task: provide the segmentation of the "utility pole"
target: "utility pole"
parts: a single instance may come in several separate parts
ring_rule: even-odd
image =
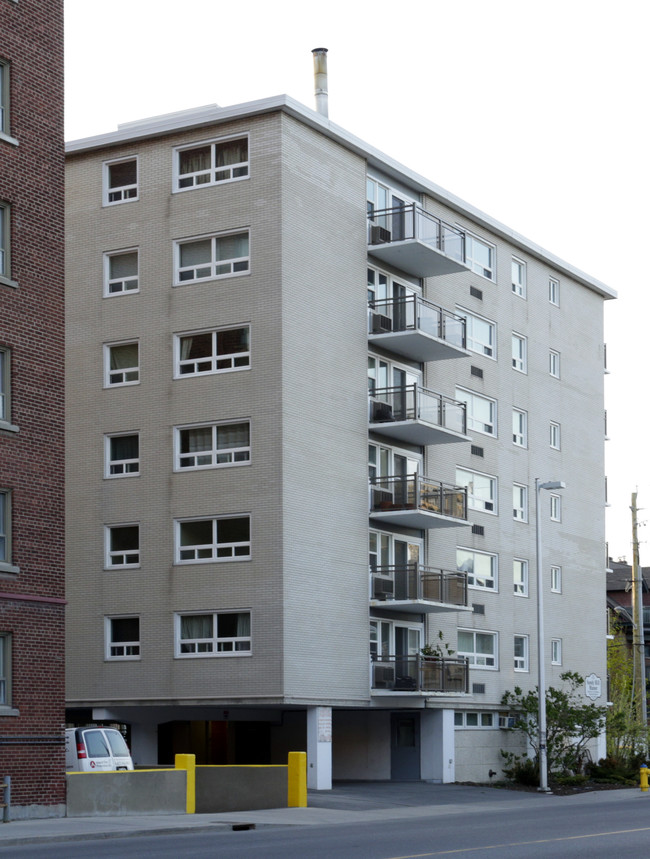
[[[644,729],[647,728],[647,705],[645,655],[645,641],[643,615],[643,587],[642,572],[639,561],[639,551],[637,515],[637,493],[633,492],[631,497],[632,527],[632,546],[633,550],[632,571],[633,642],[634,674],[639,696],[639,707],[638,712],[639,720]]]

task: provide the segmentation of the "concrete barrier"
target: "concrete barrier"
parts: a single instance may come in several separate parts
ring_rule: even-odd
[[[287,765],[267,766],[250,766],[196,766],[196,813],[208,813],[253,810],[287,807]]]
[[[113,771],[103,772],[67,772],[67,817],[100,816],[122,816],[144,814],[186,814],[187,773],[180,768],[159,770]]]

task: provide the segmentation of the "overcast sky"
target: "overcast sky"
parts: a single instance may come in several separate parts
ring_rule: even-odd
[[[640,522],[650,521],[650,462],[643,439],[649,432],[647,323],[650,301],[645,256],[650,256],[650,173],[648,167],[648,45],[650,5],[642,0],[545,0],[414,0],[401,4],[384,0],[306,3],[260,0],[224,3],[213,0],[186,0],[181,4],[160,4],[151,0],[66,0],[66,140],[112,131],[118,123],[207,104],[229,105],[285,93],[313,108],[312,48],[329,48],[329,119],[618,291],[620,299],[605,303],[609,371],[605,385],[610,440],[606,444],[609,502],[607,517],[610,554],[631,559],[630,493],[639,490]],[[650,530],[640,527],[641,562],[650,565]],[[544,474],[541,479],[562,479],[562,475]],[[595,474],[594,493],[602,491]]]

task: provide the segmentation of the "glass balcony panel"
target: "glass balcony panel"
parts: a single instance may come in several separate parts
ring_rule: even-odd
[[[404,693],[412,692],[419,693],[432,693],[457,695],[468,693],[469,677],[468,664],[464,658],[447,658],[439,659],[430,657],[399,655],[390,654],[381,656],[373,655],[371,659],[372,676],[371,681],[373,689]]]

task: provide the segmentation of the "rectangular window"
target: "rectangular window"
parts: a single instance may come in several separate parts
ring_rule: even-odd
[[[239,516],[237,517],[219,517],[176,521],[176,563],[214,562],[251,559],[250,516]]]
[[[551,591],[557,593],[562,593],[562,568],[559,566],[551,566]]]
[[[514,635],[514,671],[525,672],[529,671],[529,637],[526,635]]]
[[[103,163],[103,205],[110,205],[138,200],[138,162],[137,157],[130,157]]]
[[[12,703],[11,686],[12,673],[11,640],[11,633],[0,632],[0,708],[10,708]]]
[[[513,572],[514,594],[520,596],[528,596],[528,561],[514,558],[513,563]]]
[[[468,233],[466,235],[466,263],[472,271],[490,280],[495,280],[495,246]]]
[[[10,206],[6,203],[0,201],[0,277],[6,281],[10,280],[11,276],[10,234]]]
[[[458,629],[458,656],[467,658],[470,666],[483,669],[497,669],[497,633],[471,630],[464,630]]]
[[[512,338],[512,365],[515,370],[523,373],[527,373],[527,341],[525,337],[513,333]]]
[[[495,724],[494,719],[495,714],[491,712],[461,711],[455,711],[454,716],[454,726],[458,728],[493,728]]]
[[[11,494],[9,490],[0,489],[0,565],[7,566],[11,564]]]
[[[247,178],[249,174],[248,137],[239,137],[205,142],[175,149],[175,190],[184,190],[206,185],[212,185]]]
[[[200,237],[192,240],[177,241],[174,245],[175,259],[175,270],[174,285],[198,282],[248,273],[250,265],[249,244],[249,231]]]
[[[551,520],[556,521],[561,521],[561,504],[562,498],[558,495],[552,494],[549,496],[550,500],[550,516]]]
[[[175,614],[175,657],[200,657],[234,655],[243,655],[251,652],[251,613],[247,611],[219,611],[221,612],[198,614]]]
[[[513,257],[511,262],[512,282],[512,289],[513,293],[525,299],[526,295],[526,263],[518,259]]]
[[[237,423],[213,424],[175,428],[175,469],[197,469],[246,464],[250,461],[250,426],[247,421]]]
[[[138,616],[132,617],[105,617],[105,627],[106,659],[140,659],[140,620]]]
[[[130,385],[139,383],[139,341],[133,341],[125,343],[104,345],[104,357],[105,387]]]
[[[250,366],[250,330],[248,326],[196,332],[175,336],[175,378],[231,371],[245,369]]]
[[[478,354],[492,358],[496,358],[496,327],[495,323],[457,307],[456,310],[457,315],[464,319],[466,323],[466,348]]]
[[[562,639],[551,639],[551,665],[562,665]]]
[[[118,477],[136,476],[140,474],[139,433],[125,433],[105,436],[105,477],[109,478]]]
[[[463,389],[456,388],[455,399],[466,404],[467,425],[467,429],[483,434],[494,436],[497,434],[496,401]]]
[[[11,379],[10,366],[10,353],[8,349],[0,347],[0,423],[9,423],[11,415],[10,384]]]
[[[513,518],[518,521],[527,522],[528,520],[528,490],[525,485],[517,484],[513,484]]]
[[[138,567],[140,564],[139,525],[135,524],[118,525],[106,526],[105,531],[106,550],[105,567],[110,568]]]
[[[0,134],[8,136],[10,127],[9,118],[9,99],[10,95],[9,78],[9,64],[0,59]]]
[[[559,281],[556,279],[551,277],[549,280],[549,302],[555,306],[559,306],[560,302],[559,297]]]
[[[456,468],[456,484],[467,488],[468,502],[468,507],[472,509],[497,514],[497,481],[496,477],[463,469]]]
[[[468,587],[478,589],[496,591],[498,583],[498,572],[497,555],[463,548],[456,548],[456,562],[457,570],[467,573]]]
[[[549,371],[550,375],[556,378],[560,378],[560,353],[554,350],[549,350]]]
[[[125,293],[139,291],[139,266],[137,249],[129,249],[124,251],[105,253],[103,258],[104,266],[104,296],[108,297]]]
[[[527,412],[517,409],[513,409],[512,416],[512,430],[513,444],[524,448],[527,447]]]
[[[550,447],[554,449],[560,450],[561,436],[561,428],[559,423],[555,422],[550,422],[549,429],[549,435]]]

